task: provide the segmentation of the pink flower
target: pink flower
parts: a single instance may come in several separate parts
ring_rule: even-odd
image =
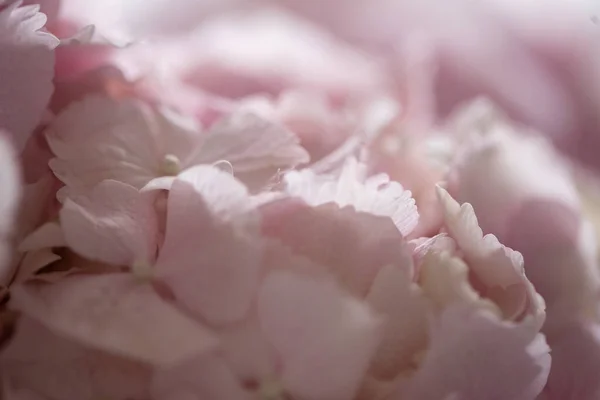
[[[508,122],[494,118],[477,128],[477,119],[473,118],[470,126],[477,135],[473,142],[465,144],[464,152],[453,169],[452,188],[458,198],[472,203],[481,220],[482,228],[490,232],[495,232],[501,240],[522,252],[525,258],[525,271],[548,305],[548,321],[544,328],[551,346],[557,345],[563,352],[566,344],[578,339],[569,336],[569,332],[594,332],[594,327],[598,322],[596,307],[600,279],[597,270],[597,255],[595,234],[590,224],[582,214],[577,191],[568,169],[548,144],[540,139],[518,137],[514,130],[520,129]],[[577,393],[577,378],[564,376],[566,366],[559,364],[568,360],[567,356],[561,355],[552,363],[557,372],[552,372],[549,383],[551,398],[567,398]],[[589,398],[595,389],[588,385],[589,393],[576,395],[582,398]],[[585,360],[584,365],[594,368],[596,360]],[[595,343],[593,339],[588,341],[591,351]],[[591,358],[596,357],[594,351],[586,355]]]
[[[535,19],[538,2],[487,1],[483,3],[397,0],[349,1],[284,0],[277,7],[265,1],[214,0],[130,1],[40,0],[49,22],[33,7],[14,0],[0,0],[0,78],[7,90],[0,90],[0,219],[0,397],[19,400],[254,400],[258,399],[335,400],[594,400],[597,394],[599,319],[598,239],[573,179],[574,168],[557,155],[552,144],[590,166],[597,86],[590,49],[595,41],[581,25],[582,8],[548,1],[546,13]],[[481,94],[490,98],[457,109],[457,104]]]
[[[211,128],[209,132],[202,134],[195,122],[164,110],[155,110],[142,102],[132,100],[114,101],[101,96],[91,96],[69,107],[55,119],[46,132],[49,144],[56,157],[49,163],[54,172],[66,185],[65,192],[88,190],[105,179],[113,179],[141,188],[156,177],[176,175],[184,169],[198,164],[215,163],[224,160],[232,164],[235,173],[255,187],[265,183],[280,168],[290,167],[307,160],[306,152],[297,145],[297,140],[292,133],[281,127],[245,113],[234,114]]]
[[[419,271],[413,266],[412,248],[399,231],[408,225],[394,223],[396,215],[417,215],[412,202],[396,183],[379,180],[362,182],[355,163],[351,163],[339,177],[311,175],[310,184],[322,182],[336,191],[321,190],[326,197],[310,197],[311,192],[299,192],[317,204],[310,206],[281,193],[278,200],[254,198],[236,178],[213,166],[201,165],[187,169],[168,184],[164,241],[153,256],[157,234],[161,229],[151,216],[158,193],[152,190],[153,184],[141,192],[124,183],[104,180],[88,196],[67,198],[60,215],[67,244],[85,257],[115,265],[127,266],[128,273],[63,278],[57,285],[39,286],[48,297],[41,304],[20,294],[19,286],[12,306],[45,324],[54,334],[123,358],[153,365],[163,346],[172,350],[163,355],[175,357],[176,350],[162,334],[150,354],[147,349],[125,344],[146,322],[119,315],[142,294],[155,313],[165,299],[206,326],[218,341],[219,352],[206,350],[156,372],[150,385],[154,398],[171,398],[187,394],[201,398],[228,396],[241,399],[256,395],[286,395],[303,398],[351,399],[371,393],[431,398],[427,391],[443,397],[455,393],[476,396],[493,393],[500,398],[534,398],[541,389],[548,371],[547,347],[538,332],[544,316],[543,308],[522,272],[517,255],[481,234],[469,207],[459,207],[444,191],[440,193],[449,233],[458,245],[456,254],[429,251]],[[521,378],[506,390],[489,385],[475,387],[473,382],[439,368],[433,360],[458,357],[463,347],[487,345],[485,341],[473,341],[457,347],[453,343],[455,312],[461,317],[459,337],[474,335],[481,330],[495,332],[494,342],[506,350],[486,360],[459,356],[463,367],[486,375],[492,381],[510,371]],[[97,318],[114,318],[114,334],[85,334]],[[81,305],[73,299],[92,293],[98,284],[104,294]],[[92,307],[106,313],[76,318],[78,307]],[[117,310],[105,308],[112,294],[123,297]],[[518,369],[501,358],[512,359],[520,354]],[[37,386],[32,376],[19,378]],[[338,204],[326,202],[330,193]],[[186,340],[178,342],[184,353]],[[186,335],[184,327],[176,333]],[[70,290],[66,282],[75,282]]]
[[[42,30],[46,21],[45,15],[37,12],[37,6],[30,6],[20,7],[20,2],[11,0],[3,0],[0,4],[0,51],[0,73],[3,77],[3,89],[0,95],[0,127],[9,133],[17,150],[23,149],[26,141],[42,118],[53,90],[54,49],[58,44],[58,39]]]

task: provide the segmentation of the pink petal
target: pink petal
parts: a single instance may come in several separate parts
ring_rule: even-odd
[[[552,329],[582,312],[587,314],[589,309],[595,309],[598,301],[597,294],[600,287],[600,276],[597,266],[596,233],[587,221],[582,220],[581,215],[575,210],[560,202],[539,199],[525,202],[509,219],[509,229],[504,240],[509,244],[522,251],[527,262],[526,267],[527,275],[538,291],[544,298],[548,307],[548,322],[545,329]]]
[[[596,324],[583,324],[579,323],[563,329],[557,337],[550,340],[552,351],[552,367],[548,381],[543,393],[545,397],[541,397],[545,400],[594,400],[600,395],[600,384],[597,379],[600,369],[600,327]]]
[[[57,222],[48,222],[37,229],[25,238],[19,245],[19,252],[25,252],[45,248],[60,247],[64,247],[67,245],[65,241],[62,228]]]
[[[264,183],[281,169],[287,169],[309,161],[307,152],[300,146],[298,138],[291,132],[282,126],[273,123],[249,113],[239,112],[213,125],[208,133],[188,163],[189,165],[202,164],[210,164],[222,160],[228,161],[233,167],[233,172],[236,177],[251,187]]]
[[[152,372],[146,367],[138,363],[95,350],[88,349],[53,333],[40,323],[29,318],[21,318],[13,339],[0,357],[0,364],[6,377],[22,387],[48,396],[53,399],[70,399],[93,400],[104,397],[118,399],[137,399],[148,398],[148,388]]]
[[[279,356],[267,337],[265,335],[257,315],[252,315],[249,319],[242,324],[226,329],[219,331],[219,337],[222,349],[221,353],[236,376],[247,385],[254,384],[258,386],[270,377],[276,376],[278,367],[280,363]]]
[[[438,186],[438,194],[444,213],[445,224],[451,236],[464,254],[465,260],[483,287],[476,288],[483,291],[483,295],[493,300],[502,310],[506,318],[517,318],[527,311],[527,307],[535,301],[535,292],[531,290],[524,273],[522,255],[500,244],[495,236],[491,235],[484,236],[471,205],[467,203],[461,206],[443,189]]]
[[[110,65],[106,65],[92,70],[83,74],[79,75],[75,78],[55,81],[55,90],[49,106],[52,111],[57,114],[61,113],[66,107],[75,102],[81,101],[87,96],[95,94],[103,94],[114,99],[126,98],[135,94],[135,86],[131,83],[127,81],[120,70]]]
[[[77,196],[72,199],[67,199],[60,213],[61,222],[66,241],[72,249],[90,259],[102,261],[115,265],[122,265],[133,266],[136,262],[147,263],[154,261],[157,244],[157,219],[154,207],[154,197],[148,193],[141,193],[133,187],[120,182],[107,180],[96,186],[89,196]]]
[[[383,338],[378,348],[371,366],[371,373],[378,378],[385,380],[393,379],[404,369],[409,369],[413,367],[417,354],[425,349],[427,340],[427,318],[428,309],[426,300],[416,284],[412,283],[408,274],[401,269],[390,266],[386,266],[379,272],[367,297],[366,301],[378,315],[384,317]]]
[[[543,337],[528,325],[516,325],[501,322],[485,311],[480,311],[469,306],[457,306],[448,308],[433,326],[430,347],[418,371],[414,376],[406,394],[409,398],[419,400],[442,399],[455,393],[461,399],[534,400],[541,391],[546,381],[550,368],[550,360],[549,349]]]
[[[234,223],[236,219],[247,218],[251,218],[254,211],[253,203],[249,201],[249,193],[246,187],[228,173],[223,171],[215,166],[199,165],[188,169],[181,173],[176,179],[181,182],[184,182],[192,186],[197,193],[200,193],[211,213],[222,220]]]
[[[194,185],[179,179],[173,182],[169,195],[165,241],[156,264],[157,274],[172,290],[177,301],[200,318],[205,319],[213,324],[223,324],[235,322],[245,316],[251,305],[258,281],[258,270],[260,263],[260,249],[247,234],[232,225],[225,224],[218,218],[228,212],[224,206],[231,205],[230,216],[239,210],[241,189],[239,184],[228,174],[207,167],[197,168],[206,175],[198,175]],[[247,228],[249,233],[254,231],[251,224]]]
[[[309,153],[311,162],[313,163],[323,158],[342,144],[354,127],[353,120],[345,111],[336,109],[323,92],[318,91],[298,90],[283,91],[275,101],[266,97],[258,96],[245,98],[240,101],[240,108],[268,119],[280,122],[297,135],[301,144]]]
[[[46,22],[46,16],[37,12],[40,7],[32,6],[19,7],[20,2],[10,0],[0,11],[0,74],[3,78],[3,89],[0,95],[0,128],[6,129],[12,136],[13,142],[18,152],[23,149],[27,140],[42,117],[53,90],[52,82],[54,63],[54,54],[53,50],[58,44],[58,39],[42,30]]]
[[[24,182],[30,184],[35,182],[42,178],[45,174],[49,172],[48,162],[53,156],[48,146],[44,135],[41,129],[37,129],[29,138],[26,143],[24,148],[20,154],[22,162],[23,170]]]
[[[60,4],[63,0],[26,0],[22,3],[28,5],[39,5],[40,9],[39,11],[47,16],[48,20],[51,21],[57,16],[60,9]]]
[[[239,380],[235,376],[223,360],[211,355],[207,355],[182,364],[174,368],[159,370],[154,376],[152,384],[152,398],[158,400],[251,400],[255,397],[244,391]]]
[[[178,174],[178,162],[188,157],[198,137],[197,127],[193,121],[174,116],[166,112],[157,112],[141,102],[135,101],[115,101],[103,96],[89,96],[80,101],[71,105],[57,116],[46,132],[49,145],[56,156],[50,163],[52,170],[67,186],[67,192],[71,190],[89,190],[97,184],[106,179],[113,179],[140,188],[157,176]]]
[[[358,211],[371,213],[375,215],[390,217],[401,233],[405,236],[409,235],[418,223],[419,215],[410,191],[405,191],[399,183],[390,181],[386,175],[379,175],[367,178],[365,172],[366,166],[359,163],[351,157],[345,164],[339,177],[315,175],[311,170],[293,171],[285,175],[286,191],[289,195],[299,197],[312,205],[318,205],[330,202],[334,202],[341,207],[352,206]]]
[[[498,317],[501,317],[501,311],[496,304],[489,300],[481,297],[471,285],[469,278],[469,268],[460,258],[454,257],[450,254],[445,252],[433,252],[425,255],[421,269],[419,279],[420,285],[424,293],[438,311],[457,303],[467,303],[480,308],[484,309]]]
[[[191,40],[181,48],[185,51],[186,46],[200,49],[195,57],[179,71],[192,85],[222,97],[239,98],[258,93],[276,94],[288,88],[316,90],[336,99],[342,99],[381,89],[386,80],[380,63],[351,47],[314,25],[292,14],[272,8],[260,8],[244,13],[230,13],[210,20],[194,32]],[[180,52],[174,56],[190,57]]]
[[[393,265],[408,270],[412,277],[412,262],[410,253],[404,247],[403,238],[390,219],[359,212],[349,207],[341,208],[331,203],[312,208],[289,200],[278,200],[263,206],[263,233],[268,236],[277,239],[300,255],[307,257],[331,271],[350,291],[361,297],[365,296],[380,269],[387,265]]]
[[[526,201],[541,199],[556,201],[578,210],[579,204],[577,193],[567,168],[547,142],[539,138],[523,138],[518,126],[511,125],[509,121],[505,121],[493,114],[498,112],[492,107],[483,117],[487,122],[479,121],[475,113],[476,104],[464,110],[464,130],[471,130],[485,136],[465,144],[461,150],[462,156],[458,159],[453,171],[453,184],[450,191],[459,202],[468,202],[472,204],[477,214],[480,225],[485,231],[492,232],[500,237],[505,237],[510,216]]]
[[[17,273],[14,278],[14,283],[21,283],[35,278],[37,273],[45,267],[53,263],[62,259],[62,257],[54,253],[51,248],[37,249],[39,250],[30,251],[24,255],[18,266]]]
[[[50,26],[51,32],[62,39],[60,45],[56,50],[55,79],[59,81],[72,80],[97,69],[101,68],[110,63],[114,52],[119,47],[119,43],[102,36],[94,25],[81,25],[80,21],[72,22],[69,20],[61,19]]]
[[[414,246],[413,254],[413,258],[418,270],[419,270],[424,257],[430,252],[438,252],[445,251],[452,254],[456,251],[456,244],[452,238],[443,233],[442,233],[430,238],[421,238],[410,241],[409,243]]]
[[[173,307],[159,299],[150,285],[137,282],[129,274],[110,274],[101,276],[84,276],[70,277],[51,285],[22,285],[13,289],[13,306],[26,315],[39,321],[58,334],[94,348],[133,360],[149,363],[158,366],[169,366],[207,351],[214,347],[216,343],[215,338],[199,324],[189,319]]]
[[[597,250],[593,233],[583,218],[576,188],[569,170],[546,142],[538,139],[523,139],[514,132],[517,128],[497,118],[492,120],[491,132],[483,132],[490,137],[467,147],[465,156],[455,169],[454,191],[458,199],[471,202],[480,218],[482,228],[495,233],[507,245],[523,253],[527,275],[545,299],[549,309],[549,319],[554,323],[597,301],[594,294],[600,287],[600,276],[597,270]],[[466,126],[475,122],[466,109]]]
[[[326,279],[318,280],[283,271],[271,273],[264,281],[258,300],[258,312],[265,334],[282,357],[282,382],[287,392],[294,398],[320,398],[333,400],[353,398],[356,393],[380,339],[379,325],[365,305],[345,295],[334,282]]]
[[[54,211],[56,199],[56,188],[57,180],[50,171],[46,171],[39,179],[32,183],[26,184],[23,187],[21,210],[18,216],[16,227],[16,235],[19,240],[23,240],[28,235],[41,225],[55,216]]]

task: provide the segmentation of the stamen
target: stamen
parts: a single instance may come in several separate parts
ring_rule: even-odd
[[[135,261],[131,267],[131,271],[134,276],[140,281],[145,282],[152,281],[154,278],[154,272],[153,268],[149,263],[141,261]]]
[[[262,381],[258,390],[259,399],[264,400],[285,400],[286,398],[284,389],[281,384],[277,381],[272,379]]]
[[[161,171],[163,175],[168,176],[174,176],[178,175],[181,171],[181,166],[180,161],[177,156],[171,154],[167,154],[164,159],[161,167]]]

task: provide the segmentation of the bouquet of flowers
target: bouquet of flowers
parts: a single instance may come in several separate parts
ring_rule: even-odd
[[[0,290],[0,399],[9,400],[600,400],[600,276],[596,227],[600,225],[600,197],[594,171],[600,171],[600,67],[595,26],[584,4],[564,1],[460,0],[144,0],[0,0]]]

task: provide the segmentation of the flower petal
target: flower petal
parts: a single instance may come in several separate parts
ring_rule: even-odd
[[[549,349],[543,337],[537,333],[535,327],[526,324],[518,325],[501,322],[491,314],[474,308],[469,305],[457,305],[447,309],[432,327],[430,347],[407,392],[408,398],[419,400],[441,399],[456,393],[458,398],[471,399],[524,400],[534,400],[541,391],[546,381],[550,368],[550,360]]]
[[[366,306],[346,295],[330,280],[317,280],[283,271],[270,274],[264,281],[258,300],[258,312],[265,334],[283,359],[282,379],[285,388],[293,398],[320,398],[334,400],[350,399],[355,395],[380,339],[379,323]]]
[[[298,138],[290,131],[279,125],[246,112],[234,112],[231,116],[213,125],[194,155],[190,159],[187,165],[204,164],[210,164],[223,160],[228,161],[233,167],[234,175],[253,189],[263,184],[280,170],[290,168],[309,161],[308,153],[300,146]]]
[[[20,319],[13,339],[0,356],[0,363],[5,377],[19,383],[28,389],[44,394],[53,399],[70,399],[93,400],[99,397],[120,399],[135,398],[147,398],[151,372],[148,368],[139,363],[87,348],[54,333],[37,321],[26,317]]]
[[[195,180],[178,179],[173,182],[169,195],[165,239],[156,264],[157,276],[170,286],[177,301],[197,316],[215,324],[224,324],[238,321],[248,312],[258,281],[258,273],[261,257],[260,248],[248,234],[256,230],[252,223],[244,224],[244,231],[234,224],[228,224],[223,221],[239,212],[241,206],[245,210],[243,195],[246,190],[232,176],[213,167],[197,167]]]
[[[476,288],[485,296],[493,300],[502,310],[506,318],[513,319],[521,317],[535,301],[536,294],[531,289],[524,272],[523,259],[521,254],[500,244],[496,237],[490,234],[484,236],[471,205],[467,203],[461,206],[442,188],[438,186],[438,195],[443,209],[445,224],[450,236],[454,239],[462,252],[465,260],[483,287]]]
[[[366,295],[380,269],[388,265],[393,265],[403,269],[413,276],[411,255],[402,237],[390,219],[356,211],[350,207],[341,208],[335,204],[330,203],[312,208],[289,199],[284,199],[263,205],[261,209],[263,217],[262,226],[264,235],[278,240],[300,255],[304,256],[325,267],[354,294],[362,297]]]
[[[478,293],[472,288],[469,279],[469,270],[467,265],[460,259],[452,256],[445,252],[433,252],[425,255],[419,277],[419,281],[424,293],[432,302],[437,309],[441,310],[457,302],[467,303],[484,309],[498,316],[501,316],[500,309],[492,302],[486,299],[482,299]]]
[[[18,251],[23,252],[38,250],[43,248],[60,247],[64,247],[66,244],[61,226],[55,222],[48,222],[37,229],[25,238],[20,244]]]
[[[152,385],[152,398],[158,400],[245,400],[251,400],[256,398],[242,389],[238,379],[223,360],[213,355],[208,355],[203,357],[198,357],[174,368],[160,370],[154,375]]]
[[[193,121],[175,116],[165,111],[157,111],[138,101],[128,100],[116,101],[100,95],[91,95],[78,102],[72,104],[59,114],[46,131],[48,142],[56,157],[50,163],[52,170],[67,186],[67,192],[73,189],[89,190],[103,180],[112,179],[140,188],[156,177],[166,175],[177,175],[179,161],[188,157],[192,148],[199,138],[198,128]]]
[[[23,149],[28,138],[42,118],[53,90],[54,58],[53,50],[59,43],[58,39],[42,30],[46,22],[46,16],[38,12],[39,6],[30,6],[20,7],[20,1],[9,0],[0,10],[0,74],[3,78],[3,88],[0,94],[0,129],[6,129],[12,136],[14,145],[19,152]]]
[[[379,346],[371,367],[371,373],[379,379],[388,380],[394,378],[404,369],[413,368],[417,354],[425,349],[427,340],[427,317],[428,309],[426,300],[416,284],[410,281],[410,277],[404,270],[391,266],[387,266],[380,271],[376,278],[366,299],[367,302],[378,315],[384,317],[383,336],[382,342]]]
[[[77,196],[72,199],[67,199],[60,213],[60,217],[66,242],[73,250],[90,259],[106,262],[113,265],[133,266],[136,262],[149,263],[154,260],[157,244],[158,230],[156,213],[154,207],[154,198],[152,193],[141,193],[133,187],[120,182],[107,180],[96,186],[89,196]]]
[[[544,400],[592,400],[597,398],[600,393],[600,384],[596,378],[600,372],[600,325],[591,323],[577,323],[562,330],[557,338],[549,339],[552,350],[552,367],[548,381],[544,391]]]
[[[31,318],[36,319],[61,336],[68,337],[85,345],[133,360],[164,367],[172,365],[209,350],[217,344],[215,338],[199,324],[185,316],[172,306],[162,301],[149,285],[137,282],[130,274],[109,274],[100,276],[73,276],[51,285],[22,285],[12,289],[13,307]]]
[[[401,233],[405,236],[409,235],[417,224],[419,217],[415,203],[410,191],[405,191],[399,183],[391,181],[386,175],[379,175],[367,178],[365,172],[366,166],[358,163],[355,159],[351,158],[345,164],[339,177],[316,175],[309,169],[291,172],[285,175],[286,191],[289,195],[299,197],[311,205],[318,205],[330,202],[334,202],[341,207],[352,206],[358,211],[367,212],[376,215],[390,217]]]

